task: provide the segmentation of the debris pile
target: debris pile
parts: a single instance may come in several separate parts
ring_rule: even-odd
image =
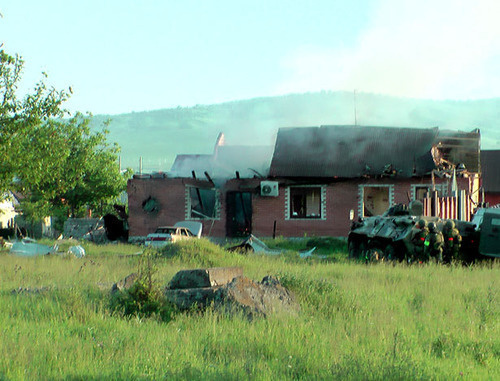
[[[168,301],[182,310],[194,308],[204,308],[213,304],[216,310],[231,314],[241,312],[250,318],[256,316],[267,316],[271,314],[280,312],[296,314],[300,311],[300,307],[291,292],[284,288],[276,278],[267,275],[260,283],[243,276],[242,268],[236,267],[215,268],[188,270],[178,272],[171,281],[165,291],[165,296]]]

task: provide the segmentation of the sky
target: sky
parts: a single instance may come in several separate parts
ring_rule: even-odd
[[[500,97],[500,1],[496,0],[350,0],[301,1],[289,0],[135,0],[4,0],[0,5],[0,42],[7,53],[22,55],[25,65],[20,92],[28,91],[41,77],[42,71],[48,74],[47,83],[58,89],[72,88],[73,94],[66,106],[71,110],[109,115],[174,107],[182,107],[285,94],[321,91],[357,91],[416,98],[469,100]]]

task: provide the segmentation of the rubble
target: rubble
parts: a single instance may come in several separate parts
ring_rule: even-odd
[[[83,258],[85,255],[86,254],[84,249],[82,246],[78,245],[76,246],[72,246],[68,249],[68,253],[73,255],[77,258]]]
[[[51,246],[46,245],[42,244],[38,244],[35,240],[28,238],[24,238],[23,240],[13,243],[10,252],[12,254],[29,257],[43,255],[52,254],[56,252],[58,248],[57,245]]]
[[[203,309],[211,305],[217,310],[228,314],[241,313],[250,318],[257,316],[267,316],[271,314],[282,312],[292,314],[300,312],[300,307],[291,292],[284,288],[276,278],[267,276],[260,282],[256,282],[242,275],[242,268],[221,268],[186,270],[176,274],[165,291],[165,298],[182,310],[197,308]]]
[[[252,234],[251,234],[238,245],[228,248],[229,251],[234,251],[241,250],[270,255],[279,255],[284,253],[288,250],[278,249],[272,249],[268,247],[265,243]],[[300,258],[305,258],[312,257],[313,252],[315,251],[316,247],[314,247],[307,251],[299,252]]]

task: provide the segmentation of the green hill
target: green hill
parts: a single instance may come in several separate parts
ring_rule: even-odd
[[[211,153],[218,134],[223,131],[228,145],[273,145],[277,130],[281,127],[312,126],[331,124],[355,124],[355,108],[357,125],[412,127],[431,127],[467,131],[479,128],[482,134],[482,149],[500,149],[500,132],[497,124],[500,119],[500,98],[468,101],[443,101],[402,98],[366,93],[356,93],[356,103],[352,92],[318,92],[243,100],[211,105],[201,105],[115,115],[96,115],[93,120],[93,127],[98,128],[104,120],[111,119],[109,127],[111,141],[115,141],[122,147],[122,165],[138,170],[139,157],[143,156],[143,168],[146,172],[162,170],[167,171],[178,153]]]

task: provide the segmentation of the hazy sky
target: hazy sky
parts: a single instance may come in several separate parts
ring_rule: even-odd
[[[45,70],[49,76],[48,83],[59,89],[72,87],[74,94],[67,106],[73,110],[112,114],[211,103],[298,92],[325,90],[353,90],[411,97],[443,99],[472,99],[500,97],[500,0],[461,0],[355,0],[349,1],[239,0],[149,0],[136,1],[120,0],[4,0],[0,5],[0,42],[8,53],[19,53],[25,60],[24,85],[32,86]]]

